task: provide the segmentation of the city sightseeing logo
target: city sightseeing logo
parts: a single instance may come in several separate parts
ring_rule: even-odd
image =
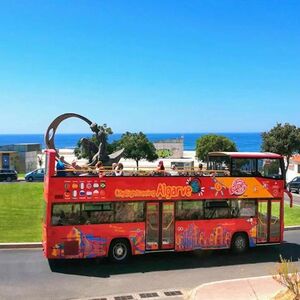
[[[243,195],[247,188],[245,181],[239,178],[236,178],[232,183],[232,185],[229,189],[231,195],[236,195],[238,196]]]
[[[116,189],[115,192],[115,197],[118,198],[138,198],[143,197],[141,198],[147,197],[163,199],[169,199],[181,197],[191,197],[193,191],[191,186],[187,185],[188,186],[171,186],[167,185],[164,183],[159,183],[156,190],[144,189],[146,190],[136,189]]]

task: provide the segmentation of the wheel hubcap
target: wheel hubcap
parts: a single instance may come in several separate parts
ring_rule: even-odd
[[[244,239],[240,238],[239,237],[236,241],[236,247],[239,249],[243,249],[245,247],[245,243]]]
[[[121,260],[119,259],[123,259],[126,255],[126,250],[125,246],[121,244],[117,244],[114,248],[114,254],[115,258]]]

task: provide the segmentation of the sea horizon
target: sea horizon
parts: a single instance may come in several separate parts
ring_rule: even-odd
[[[230,139],[235,142],[239,151],[260,151],[262,141],[261,136],[261,132],[220,132],[182,133],[179,132],[175,133],[145,133],[145,134],[151,142],[155,142],[168,139],[184,138],[184,151],[191,151],[195,150],[196,144],[196,140],[202,136],[208,134],[213,134],[222,135]],[[0,146],[5,145],[25,143],[39,143],[45,149],[44,134],[21,134],[15,133],[13,134],[0,134]],[[88,137],[92,135],[92,133],[57,133],[55,136],[55,146],[59,149],[75,148],[77,146],[77,142],[83,137]],[[110,135],[108,140],[110,143],[121,138],[122,133],[115,133]]]

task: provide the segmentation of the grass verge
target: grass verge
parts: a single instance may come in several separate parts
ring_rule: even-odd
[[[0,186],[0,242],[32,242],[41,241],[41,228],[44,204],[43,195],[43,183],[2,183]]]
[[[284,221],[284,225],[287,226],[291,226],[300,225],[300,206],[296,206],[296,204],[294,207],[290,208],[288,204],[285,204],[285,210],[284,214],[285,216]]]

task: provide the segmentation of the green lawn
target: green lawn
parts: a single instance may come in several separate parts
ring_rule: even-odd
[[[6,184],[0,184],[0,242],[28,242],[41,241],[41,228],[44,204],[43,195],[43,183],[12,183]]]
[[[285,214],[284,225],[287,226],[300,225],[300,206],[295,206],[292,208],[289,207],[289,205],[285,204]]]
[[[41,241],[41,234],[43,210],[44,205],[43,194],[43,183],[13,183],[5,184],[0,184],[0,242],[30,242]],[[285,205],[285,226],[300,225],[300,206],[296,206],[290,209],[288,205]]]

